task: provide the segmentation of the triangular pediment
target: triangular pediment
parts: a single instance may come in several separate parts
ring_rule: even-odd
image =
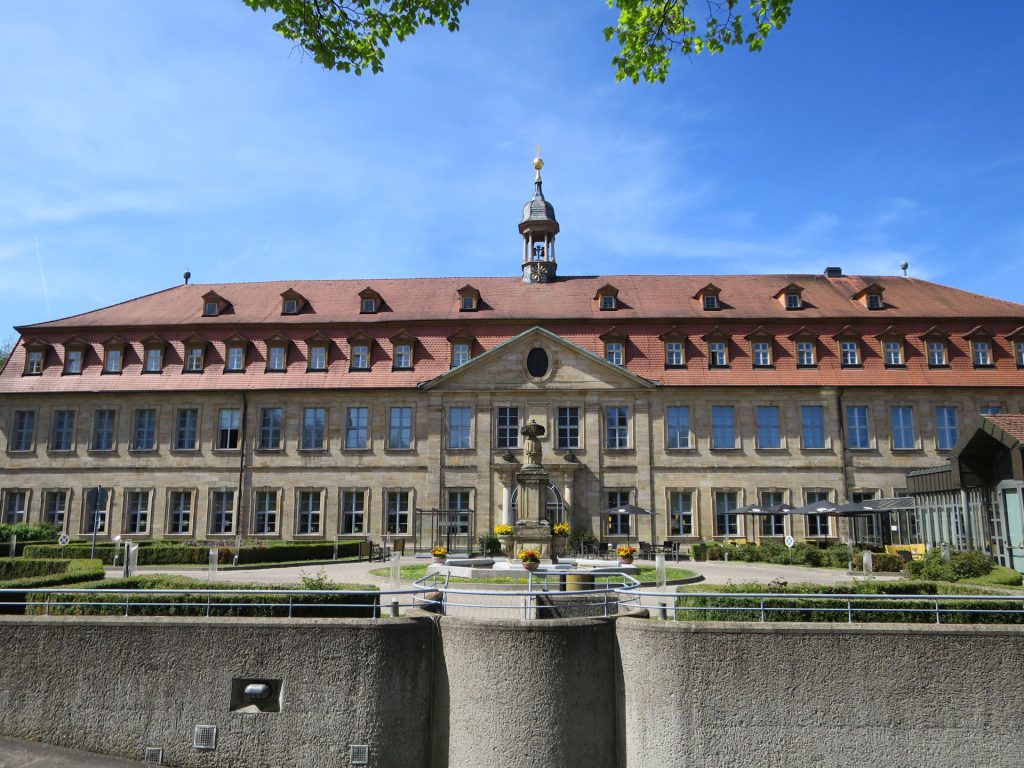
[[[656,387],[655,383],[607,361],[595,354],[543,328],[535,327],[475,357],[467,363],[421,385],[422,389],[494,391],[554,389],[631,389]],[[544,350],[548,369],[540,376],[534,376],[528,368],[527,359],[533,349]]]

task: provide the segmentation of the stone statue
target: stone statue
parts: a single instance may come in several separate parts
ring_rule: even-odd
[[[545,434],[545,428],[532,419],[528,424],[524,425],[520,430],[525,439],[525,466],[532,467],[542,467],[542,450],[539,438]]]

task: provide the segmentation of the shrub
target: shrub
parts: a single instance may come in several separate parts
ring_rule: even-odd
[[[692,561],[706,561],[708,558],[708,544],[702,542],[692,544],[690,549]]]
[[[68,569],[69,561],[65,560],[15,558],[0,558],[0,582],[42,576],[65,573]]]
[[[487,532],[479,535],[477,541],[480,549],[484,556],[492,556],[501,553],[501,546],[500,541],[497,535],[491,532]]]
[[[337,594],[321,594],[305,596],[267,595],[234,596],[230,594],[210,595],[191,593],[158,595],[159,601],[170,605],[145,605],[155,598],[144,594],[114,595],[84,592],[53,594],[49,608],[50,615],[125,615],[127,598],[130,615],[157,616],[195,616],[272,617],[327,617],[338,618],[373,617],[379,612],[379,595],[376,587],[361,585],[342,585],[331,582],[320,575],[303,577],[304,585],[283,588],[333,591],[346,590]],[[272,590],[280,588],[263,584],[218,583],[212,585],[189,577],[154,575],[107,580],[82,586],[88,588],[139,590],[145,589],[216,590]],[[28,604],[25,613],[35,614],[44,613],[43,606]],[[45,602],[45,597],[33,597],[31,603]],[[65,602],[69,605],[55,606],[51,602]],[[239,602],[254,603],[247,606],[238,606]]]
[[[988,555],[980,552],[951,552],[948,560],[944,560],[942,548],[933,548],[927,552],[923,560],[913,561],[908,564],[908,570],[911,575],[924,579],[953,582],[963,579],[984,577],[993,570],[994,563]]]
[[[0,540],[6,541],[13,535],[17,536],[19,541],[42,541],[55,540],[61,531],[58,527],[50,524],[40,523],[35,524],[19,523],[10,524],[6,523],[0,523]]]
[[[571,531],[569,538],[569,544],[573,551],[580,551],[583,545],[590,547],[597,545],[597,538],[590,529],[584,528],[578,528]]]
[[[188,544],[172,542],[165,544],[154,543],[139,548],[138,559],[139,565],[207,564],[210,548],[217,547],[219,564],[232,564],[236,550],[221,543],[213,543],[206,545],[195,543]],[[276,542],[270,545],[244,546],[238,550],[239,564],[250,564],[333,559],[334,542]],[[90,556],[91,548],[90,544],[76,543],[63,548],[53,545],[27,545],[24,554],[29,557],[82,559]],[[338,543],[338,558],[358,557],[358,541],[343,541]],[[106,564],[112,564],[117,548],[112,544],[105,543],[96,547],[96,556]]]
[[[878,572],[886,572],[897,573],[902,571],[905,566],[905,562],[899,555],[891,553],[873,553],[872,558],[872,570]]]
[[[102,561],[96,560],[57,561],[66,564],[66,570],[62,572],[15,579],[0,583],[1,589],[32,589],[62,586],[86,582],[95,583],[105,577]],[[0,605],[0,614],[21,614],[25,613],[26,592],[17,592],[0,595],[0,601],[8,605]],[[38,599],[43,602],[47,601],[45,596]]]

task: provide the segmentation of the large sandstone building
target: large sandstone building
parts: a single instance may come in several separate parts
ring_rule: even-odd
[[[515,518],[517,469],[523,464],[521,426],[533,420],[544,426],[543,463],[549,474],[548,517],[591,529],[605,539],[692,540],[732,537],[836,538],[835,520],[813,516],[746,518],[730,511],[747,503],[775,504],[902,495],[906,472],[940,462],[976,414],[1024,410],[1024,306],[902,276],[850,276],[831,266],[821,275],[561,275],[556,267],[556,212],[543,196],[538,166],[534,196],[522,210],[522,274],[506,277],[374,279],[183,285],[73,317],[26,326],[0,378],[0,502],[4,521],[54,521],[72,534],[213,540],[234,536],[294,540],[395,534],[422,548],[442,526],[469,538]],[[917,536],[911,515],[895,518],[899,531],[867,523],[868,540]],[[655,513],[648,519],[599,512],[627,501]]]

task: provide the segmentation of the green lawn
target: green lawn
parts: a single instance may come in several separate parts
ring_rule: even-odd
[[[451,582],[494,583],[525,583],[529,580],[524,576],[498,576],[494,577],[471,579],[452,577]],[[415,581],[427,575],[427,565],[412,565],[400,567],[400,576],[403,581]],[[639,566],[639,572],[635,577],[644,584],[656,584],[656,570],[654,566],[645,566]],[[679,580],[694,577],[695,573],[686,569],[666,567],[666,576],[669,581]],[[370,570],[371,575],[386,578],[390,576],[391,570],[387,567]],[[597,581],[604,582],[610,581],[612,577],[598,577]]]

